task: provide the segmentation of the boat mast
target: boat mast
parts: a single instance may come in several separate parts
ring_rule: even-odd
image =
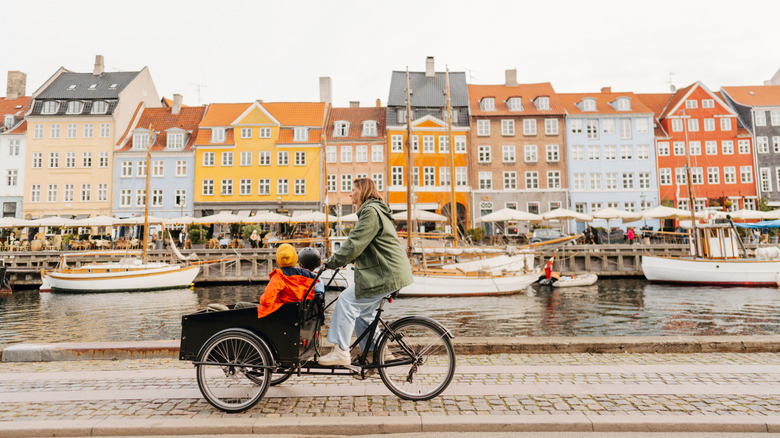
[[[146,182],[145,203],[144,224],[142,254],[142,262],[145,266],[147,262],[148,227],[148,223],[150,187],[150,164],[151,158],[152,136],[152,126],[150,122],[149,128],[147,153],[146,160]]]
[[[688,137],[687,121],[688,121],[685,109],[683,109],[683,119],[685,139],[686,176],[689,200],[689,208],[691,215],[691,243],[694,249],[693,254],[694,258],[698,257],[699,250],[696,244],[696,220],[695,215],[693,190],[691,176],[691,172],[690,155]]]
[[[412,181],[411,132],[411,128],[410,79],[409,72],[407,66],[406,77],[406,126],[407,130],[406,143],[406,162],[407,178],[406,177],[407,192],[407,252],[410,257],[412,253],[412,232],[413,228],[412,217],[412,202],[411,198],[412,194]]]
[[[446,71],[446,94],[447,116],[448,123],[447,127],[449,148],[449,153],[450,185],[451,189],[450,200],[450,206],[451,224],[453,240],[453,247],[457,247],[458,238],[457,217],[455,181],[454,150],[454,145],[452,129],[452,113],[450,89],[449,74],[449,70],[447,66]]]
[[[322,139],[323,145],[322,150],[324,155],[323,166],[323,171],[325,184],[323,201],[325,213],[325,256],[326,258],[330,256],[329,234],[330,229],[329,226],[329,206],[328,199],[329,193],[327,173],[327,130],[329,126],[330,111],[328,111],[328,115],[326,117],[325,127],[322,131]]]

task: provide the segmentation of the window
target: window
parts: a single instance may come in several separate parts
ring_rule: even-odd
[[[720,180],[719,169],[718,167],[708,167],[707,170],[708,180],[708,184],[720,184]]]
[[[41,124],[35,124],[34,127],[34,138],[39,139],[39,138],[43,138],[44,134],[44,126]]]
[[[758,126],[766,126],[767,122],[766,116],[766,112],[764,111],[757,111],[755,112],[754,113],[755,125]]]
[[[727,184],[735,184],[736,182],[736,167],[732,166],[727,166],[723,168],[724,172],[724,183]]]
[[[547,162],[559,162],[560,158],[559,151],[559,145],[555,144],[549,144],[551,145],[546,145],[546,150]]]
[[[65,167],[68,168],[75,168],[76,157],[76,153],[74,152],[66,152],[65,155]]]
[[[57,110],[59,105],[56,101],[45,101],[42,108],[41,113],[44,114],[55,114]]]
[[[431,153],[435,152],[435,143],[434,136],[430,135],[425,135],[427,136],[423,136],[423,153]]]
[[[621,154],[621,160],[633,160],[633,146],[631,145],[622,145],[620,146]]]
[[[450,176],[450,171],[449,167],[442,166],[439,169],[440,174],[439,177],[440,186],[445,187],[449,187],[451,183]]]
[[[517,189],[517,173],[514,171],[510,171],[506,172],[503,172],[503,182],[504,190],[513,190]]]
[[[206,196],[210,196],[214,195],[214,180],[212,179],[204,179],[202,183],[202,195]]]
[[[107,102],[103,101],[94,101],[92,105],[91,113],[94,114],[104,114],[108,111],[108,106]]]
[[[429,166],[424,166],[423,169],[423,186],[435,186],[435,167]]]
[[[376,163],[384,161],[383,156],[383,145],[371,145],[371,161]]]
[[[597,108],[595,99],[591,98],[586,98],[581,101],[582,111],[596,111]]]
[[[770,121],[772,126],[780,126],[780,111],[774,110],[770,112]]]
[[[337,163],[337,147],[335,146],[327,146],[326,149],[326,162],[329,163]]]
[[[91,184],[82,184],[81,187],[81,201],[83,202],[87,202],[91,200]]]
[[[372,173],[371,179],[373,180],[377,188],[377,190],[382,191],[384,188],[384,174],[382,173]]]
[[[740,177],[741,183],[752,183],[753,181],[752,166],[740,166]]]
[[[588,161],[598,161],[600,158],[600,146],[596,145],[591,145],[589,146],[588,147]]]
[[[133,136],[133,140],[132,149],[144,149],[148,148],[149,144],[149,137],[148,133],[134,133]]]
[[[502,148],[502,163],[512,163],[516,162],[516,147],[513,145],[503,145]],[[537,145],[525,145],[525,162],[536,162],[538,153],[537,152]]]
[[[571,152],[572,160],[575,161],[584,161],[585,159],[585,149],[583,145],[573,145],[571,148]]]
[[[632,137],[631,123],[631,119],[620,119],[620,139],[631,139]]]
[[[20,140],[18,139],[12,139],[10,140],[9,141],[9,156],[19,156],[20,154]]]
[[[537,202],[527,202],[527,205],[526,210],[530,213],[537,214],[541,213],[539,211],[539,203]]]
[[[780,136],[773,136],[772,138],[773,152],[776,153],[780,153]]]
[[[135,164],[137,164],[136,169],[136,173],[137,177],[145,177],[147,172],[147,162],[145,161],[140,161]]]
[[[683,130],[683,120],[681,119],[672,119],[672,124],[671,122],[673,132],[682,132]]]
[[[523,119],[523,134],[526,136],[535,136],[537,133],[537,124],[536,119]],[[514,131],[514,127],[512,127],[512,131]]]
[[[630,99],[626,98],[618,98],[616,101],[616,109],[619,111],[629,111],[631,110]]]
[[[744,198],[743,203],[744,209],[751,210],[757,210],[757,208],[756,204],[757,200],[754,198],[746,198],[748,197]]]
[[[138,207],[142,207],[146,205],[146,190],[144,189],[140,189],[136,190],[136,206]]]
[[[175,176],[178,177],[186,177],[187,175],[187,162],[184,160],[177,160],[176,163],[176,172]]]
[[[258,179],[258,195],[270,195],[270,179],[264,179],[266,178],[262,179]],[[335,179],[335,175],[330,175],[328,176],[333,176]]]
[[[705,153],[708,155],[716,155],[717,153],[717,142],[715,141],[705,141]]]
[[[58,124],[52,124],[50,127],[50,137],[53,138],[59,138],[60,136],[60,125]]]
[[[341,146],[341,155],[340,159],[341,163],[352,163],[352,146],[346,145],[345,146]]]
[[[225,128],[218,128],[216,127],[211,129],[211,142],[214,143],[223,143],[225,140]]]
[[[293,141],[307,141],[308,139],[308,128],[304,127],[298,127],[294,128],[294,134]]]
[[[482,111],[494,111],[496,110],[495,105],[495,99],[492,97],[483,97],[480,103],[480,107]]]
[[[691,119],[688,119],[688,131],[691,132],[698,132],[699,130],[699,126],[698,119],[693,118],[689,118]]]
[[[304,151],[295,151],[294,156],[294,165],[297,166],[305,166],[307,162],[306,156],[306,152]]]
[[[399,166],[391,166],[391,186],[403,186],[404,182],[403,167]]]
[[[675,180],[676,184],[681,185],[687,184],[687,176],[685,168],[675,168]]]
[[[53,152],[49,154],[49,168],[58,168],[59,166],[59,153],[57,152]]]
[[[599,138],[598,126],[598,120],[592,119],[588,119],[586,122],[586,127],[587,139],[595,140]]]
[[[522,105],[522,101],[520,97],[511,97],[507,100],[507,104],[508,106],[510,111],[522,111],[523,109]]]
[[[756,149],[757,153],[769,153],[769,146],[768,137],[766,136],[757,136],[756,139]]]
[[[523,147],[525,159],[525,163],[536,163],[539,159],[539,151],[535,144],[528,144]],[[514,149],[514,146],[511,147]],[[506,151],[503,152],[506,154]],[[503,147],[506,148],[506,146]]]
[[[449,137],[447,136],[440,136],[438,137],[439,143],[439,153],[449,153]]]
[[[250,128],[241,128],[240,133],[240,137],[243,139],[248,139],[252,138],[252,129]]]
[[[738,153],[741,154],[749,154],[751,153],[750,148],[750,141],[746,139],[741,139],[739,140],[738,141]]]
[[[573,184],[573,189],[576,190],[585,190],[585,173],[574,173],[572,182]]]
[[[603,176],[599,173],[592,173],[589,175],[590,189],[591,190],[602,190],[601,176]]]
[[[259,138],[270,138],[271,136],[271,128],[259,128]]]
[[[479,189],[484,190],[492,190],[492,172],[478,172],[478,179]]]
[[[41,198],[41,185],[39,184],[32,184],[31,187],[31,197],[30,195],[31,202],[40,202]]]
[[[772,190],[771,175],[771,168],[760,168],[759,173],[760,183],[760,187],[762,192],[768,192]]]
[[[502,121],[501,119],[502,136],[514,136],[515,134],[515,125],[514,120],[510,119],[503,119]]]
[[[490,134],[490,121],[488,120],[477,120],[477,135],[480,136],[489,136]]]
[[[101,123],[100,126],[100,138],[106,138],[110,137],[110,124],[108,123]]]
[[[547,188],[561,188],[561,176],[560,171],[554,170],[556,171],[547,171]]]
[[[549,97],[545,96],[540,96],[535,99],[535,104],[537,108],[537,110],[549,110],[550,108],[549,101]]]
[[[7,185],[13,187],[13,186],[17,186],[18,182],[18,169],[8,169],[7,172]]]
[[[602,132],[605,134],[610,135],[614,135],[615,133],[615,119],[603,119],[602,122]]]
[[[204,152],[203,155],[203,161],[202,165],[205,167],[213,167],[215,162],[215,152]]]
[[[240,153],[240,166],[251,166],[252,164],[252,152],[248,151],[243,151],[241,152]]]
[[[637,148],[637,159],[640,160],[649,160],[650,154],[650,146],[648,145],[638,145]]]
[[[455,179],[456,187],[466,187],[468,184],[468,168],[465,166],[456,166],[455,169]]]
[[[545,134],[548,135],[558,135],[558,119],[548,118],[549,119],[545,119]]]
[[[287,166],[289,163],[289,152],[287,151],[278,151],[277,154],[277,165],[280,166]]]
[[[342,174],[341,177],[341,192],[351,192],[352,190],[352,175],[350,174]]]
[[[31,167],[34,168],[41,168],[42,166],[42,152],[33,152],[32,156],[32,160]]]
[[[644,118],[637,118],[636,121],[636,133],[641,134],[647,134],[649,131],[649,124],[648,119]]]
[[[775,169],[775,173],[776,179],[777,187],[780,188],[780,167],[776,167]]]
[[[703,184],[703,169],[700,167],[694,167],[692,168],[691,169],[691,180],[692,184],[697,185],[699,185]]]
[[[355,147],[355,163],[364,163],[368,162],[368,145],[359,145]],[[304,154],[304,163],[301,165],[305,165],[305,151]]]
[[[129,189],[123,189],[121,190],[120,191],[120,199],[119,201],[120,207],[130,207],[131,205],[131,190]]]
[[[99,159],[99,167],[102,168],[108,168],[109,166],[109,152],[100,152]]]
[[[721,118],[720,119],[721,131],[731,131],[731,118],[725,117]]]
[[[271,164],[271,152],[269,151],[260,151],[258,154],[258,165],[261,166],[270,166]],[[335,148],[334,146],[334,150],[335,152]]]
[[[221,192],[220,192],[222,196],[232,196],[233,194],[233,180],[231,179],[222,179],[221,182]]]
[[[222,152],[221,155],[221,165],[224,167],[232,167],[233,165],[233,152]]]
[[[306,180],[304,179],[295,179],[294,184],[294,195],[306,195]]]
[[[714,99],[702,99],[702,108],[714,108]]]
[[[618,187],[618,174],[616,173],[609,172],[605,174],[605,186],[606,190],[616,190]]]
[[[151,206],[157,207],[161,207],[163,204],[163,190],[161,189],[153,189],[152,192],[150,203]]]
[[[179,150],[183,149],[184,145],[184,133],[167,133],[167,140],[166,148],[173,150]]]
[[[186,190],[184,189],[176,189],[175,192],[174,201],[176,206],[185,206],[186,204]]]
[[[685,156],[686,152],[685,151],[685,142],[676,141],[673,143],[674,151],[674,155],[677,156]]]
[[[713,118],[705,118],[704,121],[704,131],[710,131],[710,132],[715,130],[715,119]]]
[[[48,185],[47,196],[47,202],[56,202],[57,200],[58,185],[54,184],[50,184]]]
[[[152,162],[152,177],[163,177],[164,175],[164,162],[160,160],[156,160]]]
[[[689,144],[689,151],[691,156],[696,156],[701,155],[701,145],[700,141],[690,141]]]
[[[412,167],[411,170],[411,180],[412,178],[411,184],[414,186],[418,186],[420,185],[419,176],[419,168],[417,167]]]
[[[686,100],[686,108],[698,108],[698,101],[696,100]]]
[[[362,128],[362,137],[377,137],[377,121],[364,121]]]
[[[66,132],[67,138],[76,138],[77,134],[77,125],[74,123],[69,123],[67,126],[67,130]]]
[[[638,177],[639,189],[650,189],[650,173],[648,172],[639,172]]]
[[[671,177],[671,169],[669,168],[660,168],[659,171],[659,181],[660,185],[670,185],[672,184]]]
[[[391,152],[403,152],[403,136],[401,135],[392,135],[391,138]]]
[[[574,119],[570,121],[570,130],[572,134],[581,134],[583,125],[581,119]]]
[[[251,195],[252,191],[251,185],[251,180],[249,179],[240,179],[239,184],[239,195]]]
[[[348,136],[349,128],[349,123],[345,121],[338,121],[334,122],[334,131],[333,133],[334,137],[344,137]]]
[[[734,152],[734,148],[733,141],[729,140],[725,140],[727,141],[722,141],[722,154],[733,154]]]

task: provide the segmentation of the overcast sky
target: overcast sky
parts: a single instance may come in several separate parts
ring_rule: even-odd
[[[364,106],[373,106],[377,97],[386,105],[392,70],[424,71],[426,56],[435,56],[436,71],[466,71],[470,84],[501,84],[506,69],[517,68],[518,82],[551,82],[557,92],[590,92],[610,85],[615,91],[668,92],[671,79],[678,88],[700,80],[713,91],[729,85],[762,84],[780,68],[780,1],[597,1],[519,1],[423,1],[325,1],[200,0],[68,1],[17,0],[3,3],[4,50],[0,55],[0,72],[17,69],[27,73],[27,94],[31,94],[61,66],[77,72],[91,72],[96,54],[105,55],[106,71],[136,71],[148,65],[160,96],[182,94],[187,105],[200,103],[266,101],[318,101],[320,75],[333,78],[333,104],[341,107],[356,99]]]

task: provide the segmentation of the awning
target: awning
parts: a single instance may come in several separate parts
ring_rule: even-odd
[[[242,217],[249,217],[251,212],[251,210],[239,210],[236,214],[237,216]]]

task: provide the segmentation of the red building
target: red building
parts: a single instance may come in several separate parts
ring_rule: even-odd
[[[657,136],[656,143],[659,189],[659,198],[662,202],[671,201],[675,207],[688,208],[689,198],[686,169],[686,154],[690,156],[691,178],[695,209],[700,210],[706,207],[728,207],[729,211],[742,208],[757,209],[757,191],[751,137],[747,130],[739,124],[737,115],[718,93],[712,92],[699,81],[691,85],[672,94],[658,116],[659,131],[664,132],[666,136]]]

